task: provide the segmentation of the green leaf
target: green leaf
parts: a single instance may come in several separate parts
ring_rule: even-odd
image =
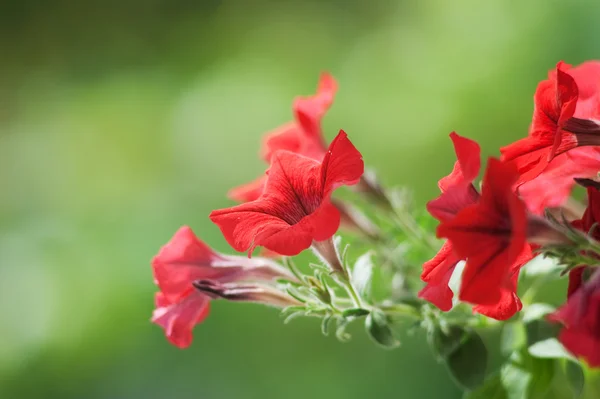
[[[555,307],[547,304],[541,303],[536,303],[528,306],[524,309],[523,314],[523,322],[528,323],[537,320],[541,319],[545,316],[555,311]]]
[[[371,293],[371,287],[373,275],[373,270],[374,266],[372,260],[372,253],[369,251],[358,258],[355,263],[352,272],[352,282],[357,291],[361,297],[369,297]]]
[[[472,391],[464,393],[463,399],[508,399],[506,391],[503,385],[499,374],[494,374],[485,381],[483,385]]]
[[[534,320],[526,324],[527,338],[527,344],[530,346],[538,342],[543,341],[556,337],[561,327],[558,323],[551,323],[543,319],[537,319],[539,320]]]
[[[468,332],[461,344],[451,353],[446,358],[446,364],[454,380],[464,389],[473,390],[482,384],[485,378],[488,358],[487,350],[483,341],[477,333],[473,332]]]
[[[537,342],[529,347],[529,352],[533,357],[542,358],[550,358],[567,359],[576,362],[578,362],[564,347],[556,338],[550,338],[545,340]]]
[[[428,335],[428,341],[436,357],[440,360],[444,359],[459,348],[459,347],[467,337],[467,332],[462,327],[451,325],[444,330],[438,327],[431,329]]]
[[[332,317],[333,316],[329,314],[329,315],[324,316],[321,323],[321,331],[323,335],[328,336],[329,332],[329,327]]]
[[[335,332],[337,339],[341,342],[347,342],[351,339],[351,335],[345,331],[345,330],[349,323],[346,319],[342,319],[338,318],[337,321],[336,334]]]
[[[293,312],[286,316],[283,322],[285,324],[287,324],[291,322],[291,321],[304,315],[304,312]]]
[[[506,364],[502,368],[500,373],[502,382],[507,394],[507,399],[527,399],[541,397],[547,392],[552,382],[554,375],[554,361],[550,359],[546,359],[534,358],[524,351],[514,353]]]
[[[574,397],[577,398],[582,395],[585,383],[585,375],[581,363],[574,356],[570,354],[558,340],[554,338],[550,338],[536,343],[529,347],[529,352],[533,357],[552,359],[563,359],[563,368],[568,381],[573,391]]]
[[[379,345],[387,349],[392,349],[397,347],[401,344],[395,337],[390,327],[386,315],[379,311],[372,311],[367,317],[365,321],[366,330],[371,338]]]
[[[517,321],[518,322],[508,322],[503,326],[501,338],[501,350],[503,354],[508,355],[520,349],[526,345],[527,341],[527,337],[525,327],[522,323]]]
[[[286,288],[287,293],[291,296],[297,300],[302,303],[306,303],[306,298],[305,298],[299,293],[295,287],[292,287],[290,286]]]
[[[584,389],[585,383],[585,375],[582,367],[579,362],[575,362],[565,359],[563,362],[564,371],[566,376],[573,391],[574,398],[579,398],[582,394]]]
[[[342,316],[345,318],[350,317],[358,317],[366,315],[370,313],[369,310],[364,309],[360,308],[350,308],[352,309],[347,309],[342,312]]]

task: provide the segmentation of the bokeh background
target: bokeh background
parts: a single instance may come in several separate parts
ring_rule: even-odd
[[[600,57],[600,5],[593,1],[491,1],[227,0],[62,1],[2,0],[0,10],[0,398],[16,398],[203,398],[459,398],[461,394],[431,355],[421,335],[403,337],[403,347],[394,351],[378,350],[356,325],[352,342],[343,344],[321,335],[317,320],[301,319],[284,326],[275,310],[255,306],[216,302],[208,320],[196,330],[193,347],[182,352],[168,344],[159,328],[149,323],[154,291],[149,261],[180,225],[187,224],[217,249],[227,251],[226,243],[206,216],[213,209],[231,204],[224,195],[227,189],[252,178],[265,169],[256,156],[261,134],[290,119],[293,96],[313,93],[320,70],[329,70],[340,82],[339,94],[324,123],[328,139],[344,127],[366,159],[389,184],[412,186],[420,203],[436,194],[436,180],[450,169],[454,157],[447,135],[452,130],[480,141],[486,155],[497,154],[499,147],[525,134],[531,117],[533,92],[538,81],[561,59],[574,64]]]

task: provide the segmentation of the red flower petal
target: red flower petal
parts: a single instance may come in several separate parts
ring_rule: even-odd
[[[457,159],[451,174],[441,179],[438,184],[441,191],[446,191],[451,187],[458,184],[467,183],[472,183],[474,179],[478,176],[480,169],[480,147],[478,143],[472,140],[463,137],[453,132],[449,135],[453,142]]]
[[[580,358],[585,359],[590,366],[595,368],[600,366],[600,337],[591,334],[586,330],[564,328],[559,335],[559,339],[568,351]]]
[[[157,293],[155,298],[156,306],[151,321],[164,328],[167,339],[174,345],[182,349],[188,347],[191,343],[193,338],[192,333],[193,327],[197,324],[201,323],[208,315],[210,310],[210,301],[208,297],[200,293],[190,286],[186,294],[177,303],[170,303],[162,293]]]
[[[246,202],[253,201],[259,198],[263,191],[266,181],[266,176],[263,175],[251,182],[234,188],[228,191],[227,197],[235,201],[242,202]]]
[[[271,132],[267,133],[264,137],[260,153],[262,159],[269,163],[272,156],[277,150],[285,150],[297,153],[301,153],[303,145],[303,134],[301,126],[295,121],[285,124]]]
[[[341,131],[332,143],[322,163],[300,155],[285,151],[279,151],[273,157],[264,192],[258,200],[230,208],[213,211],[210,216],[212,221],[219,226],[225,238],[234,249],[241,252],[247,251],[251,252],[257,246],[263,246],[282,255],[293,256],[310,246],[313,241],[325,240],[333,235],[339,226],[340,218],[339,211],[327,200],[334,189],[343,184],[347,185],[356,184],[364,170],[364,165],[360,154],[348,139],[345,132]]]
[[[562,129],[568,120],[574,116],[578,97],[578,90],[576,82],[569,74],[564,71],[566,68],[563,63],[559,62],[556,68],[556,74],[539,84],[534,97],[534,111],[532,123],[528,137],[501,149],[502,161],[511,161],[516,165],[521,175],[517,183],[519,185],[534,178],[545,169],[552,158],[568,150],[577,146],[577,140],[575,135]]]
[[[460,296],[461,300],[477,304],[495,304],[500,300],[503,286],[508,286],[511,266],[518,258],[525,245],[527,223],[525,206],[512,191],[512,185],[518,176],[514,168],[495,159],[490,158],[483,182],[483,192],[479,202],[464,209],[452,219],[441,223],[438,229],[438,236],[449,238],[457,256],[467,261],[463,275]]]
[[[427,203],[426,207],[429,213],[441,222],[452,219],[458,213],[463,209],[468,206],[475,204],[478,200],[480,196],[474,186],[470,183],[463,184],[450,187],[447,191],[443,192],[439,197]]]
[[[358,183],[364,172],[364,162],[360,153],[349,140],[345,132],[342,129],[332,142],[322,162],[321,174],[321,178],[323,182],[323,195],[327,196],[338,187],[344,185],[353,185]]]
[[[510,267],[512,275],[510,278],[508,285],[501,287],[501,293],[499,301],[497,303],[489,305],[478,305],[474,306],[473,311],[497,320],[507,320],[522,309],[522,303],[517,295],[519,272],[523,265],[533,258],[531,246],[526,245],[523,251]]]
[[[449,311],[452,307],[453,292],[448,286],[449,281],[457,264],[461,259],[454,254],[451,243],[447,240],[437,254],[430,260],[423,265],[423,272],[420,278],[428,284],[418,293],[419,298],[425,299],[433,304],[443,311]]]
[[[480,168],[480,146],[474,141],[460,136],[453,131],[450,135],[453,142],[457,158],[457,160],[451,173],[439,181],[438,185],[442,194],[437,198],[427,203],[427,209],[430,214],[440,221],[451,219],[461,210],[465,207],[476,203],[479,198],[479,194],[471,182],[478,176]]]
[[[479,194],[471,182],[478,176],[480,168],[480,147],[475,141],[462,137],[452,131],[450,135],[456,152],[457,160],[451,173],[439,181],[438,185],[442,193],[439,197],[427,203],[427,209],[431,215],[441,221],[449,220],[455,217],[457,213],[466,207],[475,204],[479,198]],[[432,303],[443,311],[451,310],[452,305],[453,291],[447,286],[456,265],[461,259],[454,254],[451,243],[447,240],[436,256],[424,264],[421,279],[428,284],[418,293],[420,297]]]
[[[478,305],[474,306],[473,311],[488,317],[501,321],[510,319],[514,315],[522,309],[522,304],[516,293],[516,290],[509,288],[503,288],[501,294],[500,299],[497,303],[490,305]]]
[[[324,142],[321,130],[321,119],[332,104],[337,88],[337,84],[333,77],[327,73],[321,73],[316,95],[308,97],[300,97],[295,100],[293,106],[296,119],[302,127],[305,133],[310,139],[321,142],[324,148]]]
[[[587,282],[568,298],[567,303],[557,310],[557,311],[548,317],[551,321],[561,322],[565,326],[558,337],[565,347],[565,348],[578,357],[586,360],[591,367],[600,367],[600,274],[596,272]]]
[[[573,68],[563,68],[575,81],[578,87],[579,94],[576,108],[574,116],[580,118],[598,118],[599,114],[600,72],[600,61],[587,61]],[[549,76],[557,73],[553,70]]]
[[[199,279],[222,279],[240,272],[241,267],[213,268],[212,264],[216,261],[224,261],[223,257],[215,252],[203,242],[198,239],[189,227],[185,226],[177,231],[173,237],[160,251],[153,259],[152,264],[155,282],[159,287],[165,298],[172,303],[177,302],[182,295],[186,295],[193,281]]]
[[[595,147],[580,147],[560,155],[553,159],[547,168],[537,177],[519,187],[519,194],[524,201],[531,212],[539,215],[543,214],[546,208],[558,207],[564,204],[569,197],[575,183],[574,178],[590,178],[596,176],[600,168],[600,151]]]
[[[332,103],[337,89],[337,84],[331,75],[323,73],[320,78],[317,92],[314,96],[300,97],[295,100],[293,105],[295,121],[286,124],[265,136],[261,150],[261,157],[269,162],[277,150],[285,150],[293,152],[321,161],[327,150],[321,127],[321,120]]]
[[[584,283],[583,277],[586,269],[585,265],[582,267],[578,267],[574,269],[569,272],[569,282],[568,286],[567,297],[571,297]]]

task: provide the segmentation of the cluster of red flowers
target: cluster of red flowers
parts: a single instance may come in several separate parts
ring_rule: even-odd
[[[533,257],[533,251],[548,244],[569,244],[569,238],[549,224],[543,216],[546,209],[566,207],[576,179],[592,179],[600,170],[600,74],[600,62],[589,62],[573,68],[561,62],[538,87],[535,94],[533,119],[527,137],[501,149],[501,157],[488,159],[480,191],[473,185],[481,170],[480,149],[477,143],[454,133],[450,134],[457,158],[453,171],[439,181],[441,195],[427,204],[427,210],[440,222],[436,236],[447,239],[438,254],[423,265],[422,280],[427,284],[418,295],[446,312],[452,308],[454,294],[448,285],[457,264],[465,260],[458,300],[473,304],[475,312],[500,320],[511,318],[523,306],[516,293],[520,269]],[[190,345],[192,328],[207,316],[210,298],[260,302],[276,306],[295,305],[298,301],[275,287],[278,279],[295,280],[289,272],[268,257],[250,257],[257,245],[278,255],[293,256],[311,247],[327,260],[334,271],[343,271],[331,239],[348,215],[347,208],[331,199],[332,192],[341,185],[356,185],[369,188],[361,155],[342,130],[327,147],[321,128],[321,120],[333,101],[338,86],[330,75],[322,74],[315,96],[297,98],[293,103],[294,120],[265,136],[260,153],[269,168],[263,176],[248,184],[231,190],[228,196],[242,204],[214,211],[209,215],[232,248],[239,252],[248,252],[248,257],[223,255],[212,250],[197,238],[189,228],[183,226],[153,260],[154,277],[160,291],[157,295],[153,321],[163,327],[169,340],[180,348]],[[551,317],[565,325],[561,338],[567,349],[600,367],[600,275],[587,266],[572,270],[568,303]],[[600,186],[592,180],[583,180],[588,188],[589,202],[584,215],[571,222],[575,228],[593,233],[600,216]]]
[[[294,280],[286,270],[270,259],[258,257],[250,258],[255,247],[260,246],[273,253],[285,256],[293,256],[312,246],[335,268],[341,269],[331,238],[338,230],[342,217],[339,207],[331,203],[331,194],[338,186],[358,184],[364,171],[362,156],[342,130],[328,147],[321,131],[321,119],[331,104],[336,90],[336,82],[327,74],[322,74],[316,96],[297,98],[293,105],[295,120],[266,135],[261,152],[263,159],[271,165],[265,175],[253,182],[230,191],[229,197],[244,203],[234,207],[212,211],[210,218],[220,229],[228,243],[238,252],[248,252],[248,257],[222,255],[213,251],[196,237],[188,227],[183,227],[153,260],[154,278],[161,291],[156,295],[156,308],[152,320],[163,327],[170,341],[181,348],[191,344],[191,332],[194,325],[201,322],[208,313],[209,299],[217,297],[258,302],[276,306],[288,306],[298,304],[296,300],[274,288],[272,282],[279,278]]]
[[[472,185],[480,170],[480,150],[478,144],[455,133],[451,134],[458,160],[451,174],[439,181],[441,195],[427,204],[428,211],[441,222],[436,230],[439,238],[448,238],[439,253],[424,265],[422,278],[427,284],[418,295],[445,311],[453,307],[453,293],[447,285],[458,261],[465,260],[458,300],[475,304],[474,311],[499,320],[506,320],[520,310],[522,305],[517,294],[517,283],[520,270],[533,256],[532,250],[547,244],[569,244],[568,238],[549,226],[541,216],[547,209],[566,207],[576,178],[594,178],[600,170],[600,76],[600,62],[587,62],[575,68],[560,62],[538,86],[534,98],[534,113],[527,137],[502,148],[500,159],[489,158],[482,183],[481,193]],[[586,358],[593,365],[600,366],[600,307],[594,304],[594,298],[600,298],[600,276],[583,283],[583,267],[571,272],[570,297],[568,302],[553,318],[565,324],[561,339],[569,351]],[[578,228],[588,232],[597,220],[593,215],[600,215],[599,200],[594,198],[600,186],[590,183],[588,188],[590,199],[584,218],[571,222]]]

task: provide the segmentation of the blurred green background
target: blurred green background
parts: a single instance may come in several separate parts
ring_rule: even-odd
[[[320,70],[329,70],[340,82],[338,97],[324,123],[328,139],[343,127],[366,159],[389,184],[412,185],[421,203],[436,194],[436,181],[452,166],[453,154],[447,135],[452,130],[481,141],[486,155],[497,154],[499,147],[525,134],[531,117],[533,92],[538,81],[561,59],[574,64],[600,57],[600,5],[594,1],[520,0],[334,1],[267,0],[193,1],[137,0],[100,2],[7,0],[0,2],[0,398],[205,398],[458,398],[462,395],[430,353],[421,335],[404,337],[402,348],[390,352],[377,349],[356,325],[352,342],[343,344],[321,335],[317,320],[301,319],[284,326],[274,310],[251,305],[216,302],[208,320],[196,329],[193,347],[182,352],[167,343],[160,328],[149,323],[154,291],[149,261],[180,225],[187,224],[219,251],[229,250],[207,216],[212,209],[229,205],[224,192],[265,170],[256,154],[262,133],[290,120],[293,96],[313,93]]]

